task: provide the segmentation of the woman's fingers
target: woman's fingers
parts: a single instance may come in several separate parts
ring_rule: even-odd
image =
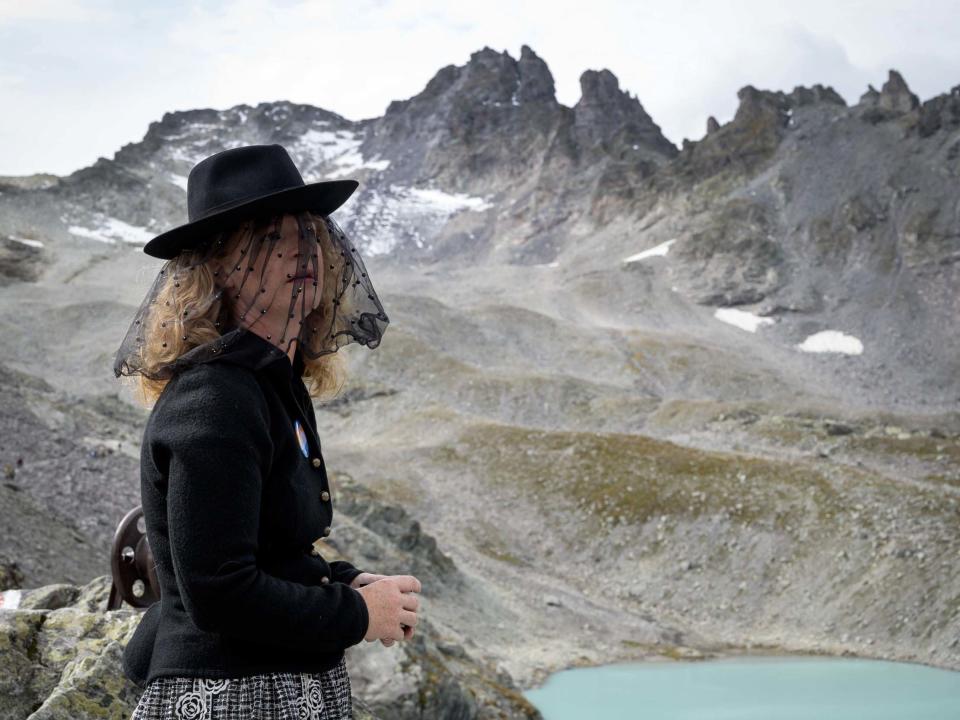
[[[401,592],[413,592],[417,593],[421,592],[421,583],[417,578],[411,575],[395,575],[391,578],[394,578]]]
[[[420,603],[417,593],[421,592],[422,587],[419,579],[411,575],[383,575],[363,572],[354,579],[357,585],[367,586],[386,578],[391,579],[401,595],[400,606],[397,617],[398,621],[390,633],[379,638],[384,647],[391,647],[395,642],[410,639],[414,634],[414,628],[417,623],[417,613]]]
[[[414,636],[414,627],[401,622],[400,626],[401,631],[398,637],[394,638],[380,638],[381,644],[385,647],[391,647],[399,640],[408,640]],[[372,642],[374,640],[368,640]]]
[[[402,603],[402,607],[407,610],[416,611],[419,607],[420,602],[418,595],[412,592],[403,593]]]
[[[385,575],[365,572],[361,572],[351,583],[351,587],[358,588],[389,576]]]

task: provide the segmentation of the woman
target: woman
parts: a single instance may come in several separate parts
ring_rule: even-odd
[[[255,145],[223,151],[198,163],[188,176],[188,222],[149,241],[144,252],[167,260],[137,312],[114,363],[116,376],[135,375],[143,399],[153,405],[141,446],[141,498],[147,533],[161,590],[160,600],[149,607],[124,651],[123,672],[143,690],[134,718],[352,718],[351,695],[344,650],[364,639],[388,645],[412,637],[417,620],[419,581],[411,575],[385,576],[361,571],[345,560],[327,562],[314,544],[331,533],[332,503],[311,398],[330,394],[342,369],[336,350],[351,341],[377,348],[388,321],[356,249],[330,215],[357,187],[355,180],[305,184],[286,151],[279,145]]]

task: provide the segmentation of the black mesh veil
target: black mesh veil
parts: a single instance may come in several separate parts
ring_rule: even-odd
[[[114,363],[115,376],[139,374],[155,379],[167,379],[186,367],[212,359],[250,328],[286,353],[296,340],[305,358],[315,358],[354,342],[376,349],[389,321],[355,245],[330,216],[301,211],[252,217],[218,230],[199,244],[164,263],[143,300],[117,352]]]

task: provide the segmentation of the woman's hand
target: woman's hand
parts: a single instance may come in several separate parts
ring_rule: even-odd
[[[407,575],[386,575],[362,572],[349,584],[352,588],[357,589],[386,578],[398,579],[403,578],[402,583],[408,583],[412,579],[415,584],[410,586],[412,590],[402,592],[403,595],[412,595],[413,605],[409,609],[415,612],[419,604],[415,596],[420,590],[421,585],[417,579]],[[403,640],[408,640],[413,637],[417,615],[413,614],[414,621],[411,625],[401,624]],[[388,647],[392,646],[398,638],[389,638],[381,637],[380,640],[383,646]],[[366,638],[369,643],[378,638]]]

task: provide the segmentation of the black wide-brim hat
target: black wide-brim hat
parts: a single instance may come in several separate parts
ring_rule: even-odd
[[[246,217],[264,213],[309,210],[325,216],[341,206],[360,185],[356,180],[334,180],[306,184],[285,148],[278,144],[244,146],[221,151],[202,160],[190,170],[187,186],[188,222],[165,232],[148,241],[142,250],[147,254],[162,259],[171,259],[183,250],[192,248],[209,239],[214,232]]]

